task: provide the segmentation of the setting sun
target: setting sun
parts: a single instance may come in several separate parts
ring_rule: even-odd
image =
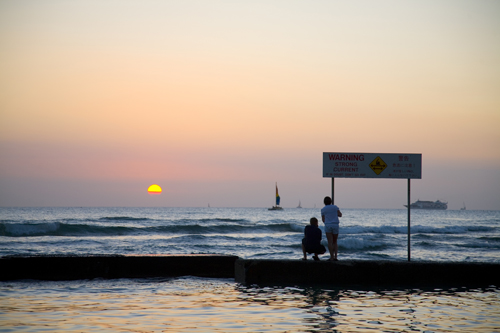
[[[156,195],[161,194],[162,190],[162,189],[159,185],[155,184],[154,184],[150,186],[149,185],[148,192],[150,194]]]

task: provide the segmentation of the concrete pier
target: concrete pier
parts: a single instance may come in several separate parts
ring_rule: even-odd
[[[34,279],[41,280],[67,280],[101,278],[130,278],[192,276],[220,278],[234,278],[234,263],[238,257],[225,255],[102,255],[91,255],[87,256],[14,256],[0,257],[0,280]]]
[[[279,285],[318,285],[341,286],[351,285],[374,286],[392,285],[414,287],[441,286],[448,287],[500,285],[500,263],[454,262],[363,261],[355,260],[344,260],[335,262],[306,260],[249,260],[227,255],[100,255],[78,256],[14,256],[0,257],[0,281],[24,279],[51,280],[68,280],[102,278],[110,279],[117,278],[135,278],[193,276],[217,278],[234,278],[236,282],[244,284]]]
[[[423,262],[365,261],[349,260],[334,262],[306,260],[250,260],[238,259],[235,264],[235,280],[240,283],[247,284],[276,284],[280,285],[295,284],[353,285],[367,285],[371,286],[386,285],[415,286],[467,286],[490,285],[500,286],[500,264],[491,263],[457,262]]]

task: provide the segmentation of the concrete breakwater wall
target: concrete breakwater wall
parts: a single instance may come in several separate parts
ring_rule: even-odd
[[[171,277],[193,275],[191,276],[222,278],[234,278],[234,263],[238,257],[226,255],[115,255],[90,255],[88,256],[13,256],[0,258],[0,280],[34,279],[41,280],[68,280],[102,278],[132,278],[155,277]]]
[[[0,257],[0,277],[1,281],[24,279],[51,280],[68,280],[102,278],[110,279],[117,278],[132,278],[192,276],[220,278],[234,278],[236,282],[244,284],[274,284],[279,285],[302,284],[346,285],[366,285],[371,286],[384,285],[425,286],[462,286],[491,285],[500,286],[500,263],[454,262],[363,261],[349,260],[335,262],[291,260],[250,260],[228,255],[90,255],[88,256],[14,256]]]
[[[450,286],[493,285],[500,286],[500,264],[492,263],[462,262],[423,262],[393,261],[367,261],[349,260],[334,262],[323,261],[279,260],[248,260],[238,259],[235,264],[235,280],[240,283],[251,284],[314,284],[337,285],[403,285],[407,286],[446,285]]]

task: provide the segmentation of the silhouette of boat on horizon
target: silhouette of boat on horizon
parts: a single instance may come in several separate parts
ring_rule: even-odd
[[[448,202],[443,202],[439,200],[435,201],[436,202],[430,201],[425,201],[417,200],[417,201],[411,204],[410,207],[412,209],[420,209],[441,210],[445,210],[449,207],[447,207]],[[403,206],[407,207],[409,206],[405,205]]]

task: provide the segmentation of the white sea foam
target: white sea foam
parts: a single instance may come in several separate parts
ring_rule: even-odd
[[[341,238],[338,240],[339,248],[347,250],[374,250],[378,249],[380,250],[390,245],[390,243],[381,241],[373,240],[368,238],[356,237],[348,237],[344,238]]]
[[[411,225],[411,234],[421,233],[424,234],[465,234],[473,232],[486,232],[494,230],[494,227],[486,226],[449,226],[437,227],[417,225]],[[361,226],[357,225],[353,226],[341,226],[341,233],[348,234],[364,234],[368,233],[383,234],[408,234],[408,226],[391,226],[387,225],[377,226]]]

